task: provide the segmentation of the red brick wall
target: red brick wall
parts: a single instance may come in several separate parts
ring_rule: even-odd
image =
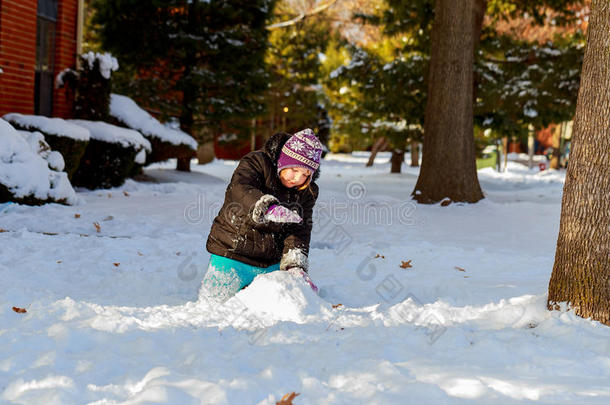
[[[34,114],[34,84],[36,49],[36,22],[37,0],[0,0],[0,67],[4,71],[0,76],[0,116],[10,112],[18,112],[28,114]],[[76,40],[78,0],[59,0],[55,44],[55,75],[68,67],[74,67],[76,58]],[[68,117],[70,113],[71,108],[64,89],[55,89],[53,96],[53,116]]]
[[[58,5],[58,17],[56,29],[55,75],[69,67],[74,68],[76,60],[78,0],[59,0]],[[53,97],[53,116],[68,118],[71,113],[71,109],[70,96],[66,96],[66,89],[55,89]]]
[[[27,114],[34,114],[34,85],[37,0],[0,0],[0,68],[4,71],[0,76],[0,116],[10,112],[19,112]]]

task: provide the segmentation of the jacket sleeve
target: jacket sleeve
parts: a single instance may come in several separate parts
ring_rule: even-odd
[[[317,185],[313,184],[307,192],[306,197],[302,202],[302,215],[303,221],[301,224],[291,225],[289,234],[284,241],[284,247],[280,267],[281,270],[287,270],[293,267],[299,267],[308,272],[308,257],[312,226],[313,209],[318,196],[318,190]]]
[[[276,197],[262,192],[265,175],[261,162],[253,155],[250,154],[243,157],[234,172],[230,183],[227,189],[227,201],[230,201],[226,211],[226,215],[234,215],[245,220],[251,227],[275,230],[274,224],[264,220],[264,216],[271,205],[280,203]]]

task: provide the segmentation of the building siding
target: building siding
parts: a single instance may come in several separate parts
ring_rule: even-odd
[[[0,68],[4,71],[0,75],[0,116],[10,112],[17,112],[25,114],[33,114],[35,109],[34,102],[34,91],[36,52],[36,42],[37,0],[0,0]],[[54,72],[56,74],[69,67],[75,67],[76,60],[78,0],[58,0],[58,17],[56,25]],[[53,106],[52,115],[65,118],[70,116],[71,104],[65,89],[53,89]]]

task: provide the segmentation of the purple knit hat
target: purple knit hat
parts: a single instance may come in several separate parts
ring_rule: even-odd
[[[311,129],[308,128],[293,134],[283,146],[278,159],[278,173],[284,169],[294,167],[299,167],[307,169],[313,173],[320,167],[320,160],[322,153],[322,145]]]

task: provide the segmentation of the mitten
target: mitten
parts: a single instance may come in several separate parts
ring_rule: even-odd
[[[298,214],[283,206],[273,204],[275,205],[270,206],[265,215],[265,220],[278,223],[298,223],[302,222],[302,218]]]
[[[312,281],[307,272],[305,272],[302,268],[296,267],[294,267],[287,270],[287,271],[296,277],[302,277],[309,285],[312,289],[313,291],[317,293],[319,289],[318,288],[313,281]]]

